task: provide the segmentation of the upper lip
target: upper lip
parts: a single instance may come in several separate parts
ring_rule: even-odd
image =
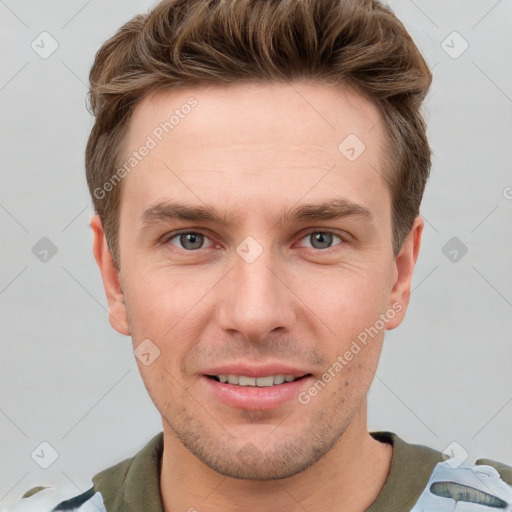
[[[206,375],[211,375],[215,376],[220,375],[232,375],[254,377],[263,377],[273,375],[292,375],[297,378],[308,374],[310,373],[306,370],[278,363],[259,365],[243,363],[239,363],[235,364],[226,364],[205,370],[203,373]]]

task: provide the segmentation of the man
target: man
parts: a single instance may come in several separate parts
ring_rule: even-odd
[[[196,511],[346,511],[399,512],[452,509],[461,503],[477,510],[512,507],[512,468],[483,458],[474,465],[450,461],[431,448],[406,443],[392,432],[368,432],[366,396],[376,370],[386,330],[397,328],[405,316],[423,228],[419,207],[430,168],[430,152],[420,108],[431,82],[430,70],[403,26],[389,10],[375,1],[279,0],[163,0],[149,15],[135,17],[99,49],[90,75],[92,108],[96,118],[86,149],[87,178],[97,215],[93,216],[94,254],[102,275],[113,329],[131,338],[145,387],[162,417],[163,430],[134,457],[94,475],[86,492],[38,487],[27,492],[16,510]]]

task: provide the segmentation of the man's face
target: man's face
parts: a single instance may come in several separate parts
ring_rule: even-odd
[[[145,360],[137,360],[146,388],[162,416],[165,433],[176,437],[205,464],[224,475],[261,479],[290,476],[313,464],[333,446],[354,418],[361,418],[366,408],[365,398],[377,366],[385,330],[399,325],[407,304],[397,306],[399,269],[392,252],[390,194],[384,179],[384,128],[376,108],[356,93],[330,86],[298,84],[288,85],[267,84],[201,88],[161,93],[140,103],[134,112],[127,140],[128,155],[145,145],[154,146],[124,179],[120,216],[120,278],[124,301],[110,311],[127,322],[135,349],[144,341]],[[186,220],[173,218],[169,206],[174,203],[214,211],[226,224],[213,219]],[[313,214],[316,205],[337,201],[342,215],[336,218]],[[248,386],[220,382],[212,375],[243,375]],[[296,381],[279,384],[283,377],[254,381],[255,377],[295,375]],[[178,109],[168,134],[160,126]]]

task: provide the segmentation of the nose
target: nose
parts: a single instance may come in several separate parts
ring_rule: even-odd
[[[282,261],[272,255],[271,251],[265,249],[254,261],[246,260],[235,252],[233,267],[226,277],[221,289],[221,295],[217,304],[217,317],[221,328],[226,331],[235,331],[242,334],[244,338],[255,343],[263,341],[273,331],[281,330],[289,332],[296,323],[296,314],[293,307],[297,303],[290,280],[291,273],[285,269]]]

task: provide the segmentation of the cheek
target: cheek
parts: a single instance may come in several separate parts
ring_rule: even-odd
[[[197,279],[197,275],[184,275],[178,270],[165,269],[154,267],[145,267],[138,265],[130,273],[128,277],[131,302],[137,305],[137,312],[144,312],[145,316],[152,314],[155,320],[164,319],[162,315],[165,311],[180,313],[180,311],[186,308],[190,296],[197,287],[194,283]]]
[[[134,348],[138,346],[143,340],[149,339],[157,345],[161,352],[159,361],[166,361],[166,367],[176,366],[182,360],[180,354],[185,355],[192,343],[200,337],[200,333],[205,327],[205,321],[209,316],[204,316],[204,312],[210,302],[207,296],[208,291],[212,286],[207,279],[198,279],[197,271],[184,273],[174,270],[152,268],[148,270],[138,269],[127,276],[126,282],[129,283],[125,292],[125,297],[133,342]]]
[[[387,293],[386,286],[379,274],[360,269],[357,272],[331,269],[322,276],[317,275],[311,280],[306,280],[301,284],[302,288],[299,296],[303,296],[311,311],[326,323],[336,336],[351,333],[356,335],[358,330],[373,324],[385,305]]]

